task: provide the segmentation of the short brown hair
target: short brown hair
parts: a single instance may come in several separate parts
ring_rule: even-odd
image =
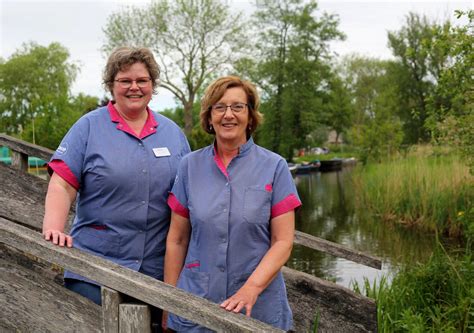
[[[152,81],[153,93],[156,93],[160,71],[159,67],[152,53],[148,48],[138,47],[118,47],[110,55],[103,73],[103,83],[106,89],[108,89],[113,96],[113,87],[115,78],[118,72],[126,70],[135,63],[143,63],[148,71]]]
[[[209,127],[209,119],[211,119],[211,114],[212,105],[218,102],[224,95],[227,89],[238,87],[242,88],[245,92],[247,96],[247,101],[249,113],[249,126],[247,129],[247,136],[249,137],[261,123],[263,119],[263,115],[259,112],[260,100],[255,86],[251,82],[243,80],[236,76],[226,76],[218,79],[208,86],[201,101],[201,105],[200,120],[202,129],[209,134],[215,134],[214,129]]]

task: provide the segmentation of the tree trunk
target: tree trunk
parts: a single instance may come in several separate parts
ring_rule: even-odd
[[[188,139],[191,137],[191,133],[193,128],[193,106],[194,102],[192,98],[182,105],[184,106],[184,122],[185,126],[184,128],[184,132]]]

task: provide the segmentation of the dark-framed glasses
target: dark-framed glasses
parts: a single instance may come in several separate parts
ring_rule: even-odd
[[[217,113],[220,114],[224,114],[227,110],[227,108],[230,108],[233,113],[237,114],[243,111],[244,111],[248,104],[244,103],[233,103],[229,105],[223,104],[224,103],[219,103],[217,104],[212,105],[212,110]]]
[[[130,88],[132,85],[134,81],[139,88],[144,88],[148,87],[151,81],[151,78],[149,77],[142,77],[144,78],[139,78],[135,80],[129,79],[127,78],[117,79],[113,81],[118,82],[119,86],[123,88]]]

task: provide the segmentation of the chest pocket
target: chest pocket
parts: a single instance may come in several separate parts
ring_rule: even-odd
[[[245,221],[249,223],[260,224],[265,224],[269,222],[271,209],[271,193],[261,188],[261,186],[250,186],[245,189],[244,198],[244,206],[243,208]]]
[[[151,164],[150,175],[150,180],[151,184],[155,190],[159,189],[160,193],[164,191],[166,192],[170,190],[172,186],[176,173],[176,160],[170,156],[165,156],[161,157],[153,157]]]
[[[120,236],[116,233],[110,230],[96,230],[92,228],[87,227],[83,227],[74,238],[74,247],[78,248],[86,252],[107,257],[117,258],[119,253],[121,240]]]

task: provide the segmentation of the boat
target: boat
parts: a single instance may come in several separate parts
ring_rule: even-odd
[[[319,171],[320,165],[321,167],[321,163],[320,161],[316,159],[317,160],[313,160],[308,163],[311,166],[311,170],[309,171]]]
[[[288,163],[288,167],[290,171],[290,172],[293,176],[297,173],[296,172],[298,165],[293,163]]]
[[[330,160],[323,160],[319,163],[321,163],[319,170],[322,172],[340,171],[342,168],[343,160],[340,158],[334,158]]]
[[[312,170],[312,166],[308,164],[298,164],[296,168],[296,174],[298,175],[303,174],[307,174],[311,172]]]
[[[352,157],[344,159],[343,159],[342,163],[344,167],[347,166],[354,166],[358,163],[357,162],[356,158]]]

